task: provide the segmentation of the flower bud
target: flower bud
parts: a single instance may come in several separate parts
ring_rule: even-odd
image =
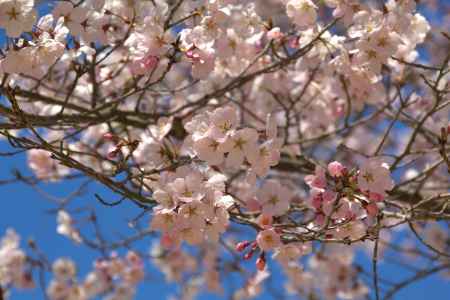
[[[336,161],[334,161],[328,164],[328,171],[332,177],[339,177],[343,176],[345,171],[345,167],[340,163]]]
[[[246,260],[250,260],[252,257],[254,253],[254,250],[253,249],[251,250],[247,253],[244,255],[243,259]]]
[[[265,269],[266,263],[264,252],[262,253],[261,254],[256,261],[256,267],[259,271],[263,271]]]
[[[243,241],[238,243],[237,243],[235,247],[235,250],[239,252],[241,252],[250,245],[250,242],[248,241]]]

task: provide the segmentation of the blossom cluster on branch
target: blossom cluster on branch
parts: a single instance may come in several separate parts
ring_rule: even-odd
[[[38,241],[28,241],[29,254],[19,248],[19,236],[8,229],[0,247],[0,300],[14,288],[33,288],[39,284],[48,300],[133,299],[140,283],[145,281],[148,261],[181,287],[176,299],[194,299],[204,287],[217,294],[229,293],[232,299],[258,298],[269,284],[272,268],[280,268],[287,280],[282,290],[299,299],[390,299],[402,288],[433,273],[449,274],[450,166],[450,12],[449,6],[436,0],[424,5],[412,0],[365,1],[361,0],[153,0],[149,1],[117,0],[48,1],[49,13],[33,0],[5,0],[0,2],[0,26],[7,34],[0,54],[0,135],[14,150],[2,154],[7,157],[26,152],[32,176],[16,170],[4,183],[21,182],[39,190],[44,182],[79,182],[80,177],[89,179],[75,194],[59,199],[54,197],[58,233],[100,254],[90,273],[82,277],[73,258],[61,257],[52,262],[40,250]],[[106,198],[99,193],[88,195],[105,209],[119,209],[123,202],[132,202],[140,212],[129,224],[135,234],[110,241],[102,236],[98,212],[77,208],[77,199],[90,181],[108,188],[119,200]],[[431,261],[432,267],[418,270],[416,276],[395,284],[383,279],[377,265],[386,251],[395,251],[410,259]],[[358,249],[364,249],[372,259],[372,268],[366,271],[355,259]],[[240,287],[230,292],[223,282],[235,272],[241,277]],[[448,11],[435,25],[423,12],[441,8]],[[146,252],[134,244],[149,237],[153,237],[153,245]],[[409,237],[401,246],[393,242],[398,230]]]

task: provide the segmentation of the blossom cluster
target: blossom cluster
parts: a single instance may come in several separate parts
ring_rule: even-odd
[[[0,246],[0,286],[12,286],[23,289],[29,288],[33,288],[35,285],[29,270],[26,253],[19,247],[20,238],[14,230],[8,229],[2,238]]]
[[[190,135],[186,138],[185,143],[191,144],[194,151],[198,158],[206,162],[211,166],[216,166],[225,163],[225,168],[236,169],[241,167],[246,160],[250,166],[250,174],[254,176],[265,176],[269,172],[270,168],[278,163],[280,156],[280,141],[277,137],[277,128],[273,118],[268,114],[267,128],[265,133],[266,139],[263,143],[258,143],[259,137],[258,130],[251,128],[247,128],[238,129],[238,118],[236,109],[232,106],[228,107],[218,108],[211,113],[199,114],[185,125],[187,131]]]
[[[151,224],[151,228],[162,231],[161,243],[169,248],[178,245],[183,241],[193,245],[199,244],[206,240],[214,243],[218,242],[221,233],[225,232],[227,228],[229,220],[229,215],[227,210],[233,203],[233,199],[230,195],[225,195],[225,183],[226,177],[213,171],[207,171],[202,173],[200,170],[189,167],[178,167],[175,172],[167,172],[161,175],[160,179],[153,183],[153,197],[158,204],[154,209],[154,214]]]
[[[127,299],[133,299],[135,292],[135,287],[144,279],[144,262],[137,253],[131,251],[123,258],[119,257],[116,253],[113,253],[110,258],[97,260],[94,265],[94,270],[87,274],[84,281],[80,283],[77,282],[77,272],[75,263],[71,259],[65,258],[60,258],[55,261],[52,266],[52,271],[54,276],[47,289],[47,293],[50,299],[54,300],[65,299],[75,299],[82,300],[93,299],[99,295],[108,294],[104,299],[112,300]]]

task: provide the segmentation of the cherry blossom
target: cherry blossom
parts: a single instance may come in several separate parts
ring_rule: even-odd
[[[237,112],[235,108],[230,106],[231,107],[220,108],[216,109],[210,116],[211,127],[208,132],[208,136],[213,139],[219,142],[224,142],[225,139],[234,132],[237,124]]]
[[[252,151],[247,159],[251,165],[253,171],[259,176],[264,176],[270,171],[270,167],[274,166],[279,163],[280,155],[279,147],[275,141],[269,140],[260,145],[256,150],[257,151]]]
[[[336,161],[335,161],[328,164],[328,171],[332,177],[342,177],[344,174],[346,170],[346,168],[340,163]]]
[[[390,175],[389,169],[387,165],[376,158],[365,161],[361,168],[358,177],[358,185],[361,190],[376,193],[382,195],[386,195],[386,192],[391,190],[394,186],[394,182]]]
[[[262,212],[265,214],[275,216],[283,215],[289,209],[290,201],[292,197],[292,194],[289,189],[280,185],[277,181],[271,180],[267,180],[258,192],[258,199],[262,206]]]
[[[14,230],[8,229],[3,237],[2,237],[0,245],[0,282],[2,286],[13,285],[20,288],[33,288],[33,283],[30,276],[26,272],[25,266],[26,262],[26,256],[23,250],[19,248],[20,238]]]
[[[76,274],[76,267],[74,263],[74,262],[69,259],[63,258],[59,258],[54,262],[52,266],[52,270],[56,279],[57,280],[62,282],[70,280],[75,278]]]
[[[58,224],[57,231],[59,234],[64,235],[68,237],[77,243],[81,243],[82,239],[79,233],[74,227],[73,220],[71,216],[65,211],[61,209],[58,213],[57,220]]]
[[[220,144],[218,148],[222,151],[220,152],[228,153],[225,162],[227,167],[234,168],[240,167],[243,163],[245,158],[251,157],[253,151],[256,151],[257,147],[258,134],[257,131],[251,128],[245,128],[235,132],[226,139],[224,143]]]
[[[309,175],[305,177],[305,181],[310,187],[315,188],[322,189],[326,188],[326,174],[324,169],[319,166],[318,165],[315,169],[315,175]]]
[[[267,229],[258,233],[257,240],[258,246],[264,251],[268,251],[278,247],[281,246],[281,242],[280,237],[278,233],[276,233],[274,229]]]
[[[70,30],[71,34],[76,35],[80,35],[83,31],[83,27],[82,23],[86,20],[88,10],[84,7],[80,6],[74,7],[72,3],[68,2],[59,2],[53,10],[53,14],[56,18],[63,17],[65,26]]]
[[[63,176],[69,174],[70,170],[67,168],[58,164],[51,158],[51,154],[44,150],[40,150],[36,149],[29,152],[28,154],[28,158],[30,166],[36,173],[37,177],[42,179],[49,180],[57,180]]]
[[[292,18],[294,23],[300,27],[305,27],[312,26],[315,22],[317,17],[317,13],[316,11],[317,7],[312,1],[308,0],[290,0],[286,5],[287,15]]]
[[[8,229],[0,244],[0,298],[6,298],[12,289],[41,288],[49,300],[98,299],[122,300],[142,297],[139,284],[159,270],[167,282],[177,287],[172,299],[192,299],[203,296],[203,291],[238,299],[273,297],[328,299],[394,298],[409,281],[389,284],[379,263],[399,263],[420,278],[420,274],[437,273],[448,276],[447,244],[448,192],[449,97],[448,18],[443,17],[445,6],[438,1],[390,0],[383,1],[335,0],[234,0],[136,1],[114,0],[59,1],[48,7],[40,1],[26,0],[0,0],[0,27],[5,31],[5,42],[0,53],[0,133],[3,159],[18,155],[26,156],[29,170],[14,162],[0,183],[28,185],[48,201],[45,210],[56,219],[56,232],[71,241],[77,249],[86,248],[95,255],[89,271],[64,250],[58,257],[46,256],[47,241],[29,239],[28,247],[20,248],[19,235]],[[104,224],[104,210],[126,214]],[[273,279],[274,289],[264,289],[268,278],[282,273],[284,282]],[[57,181],[69,184],[70,194],[62,195],[66,189],[53,191]],[[432,262],[438,272],[423,263]],[[367,254],[370,265],[360,258]],[[233,288],[226,282],[233,276]]]
[[[7,35],[14,38],[18,37],[25,31],[30,31],[36,19],[36,12],[33,7],[34,7],[34,0],[9,0],[7,1],[2,1],[0,4],[0,27],[5,28]]]

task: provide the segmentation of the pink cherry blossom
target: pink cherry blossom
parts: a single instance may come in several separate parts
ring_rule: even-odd
[[[174,197],[180,201],[187,202],[195,201],[200,200],[205,196],[205,192],[203,188],[202,178],[195,174],[182,178],[178,178],[168,185],[168,186],[172,193]]]
[[[197,245],[201,243],[203,241],[204,237],[203,232],[198,226],[198,224],[193,224],[188,220],[183,217],[177,219],[175,233],[181,240],[186,242],[191,245]]]
[[[82,239],[79,232],[74,226],[74,222],[70,214],[63,210],[58,211],[57,220],[58,225],[57,229],[57,232],[62,235],[66,236],[72,240],[77,243],[81,243]]]
[[[206,52],[199,49],[193,49],[195,50],[190,50],[186,52],[187,58],[191,60],[192,66],[192,76],[197,79],[205,79],[211,74],[214,69],[215,63],[215,57],[213,53]]]
[[[59,258],[54,262],[52,266],[52,270],[57,281],[67,281],[75,278],[76,274],[76,267],[73,261],[69,259],[65,258]]]
[[[172,230],[175,224],[177,215],[174,211],[165,209],[158,209],[160,210],[156,210],[155,214],[152,219],[150,227],[155,230],[159,230],[164,232],[168,232]]]
[[[232,106],[226,106],[228,107],[215,109],[210,117],[211,126],[208,132],[208,136],[213,139],[221,143],[225,141],[227,137],[234,133],[234,131],[237,126],[237,110]]]
[[[1,271],[0,282],[3,286],[12,285],[19,288],[33,288],[33,283],[31,279],[26,279],[25,263],[27,258],[24,252],[20,247],[20,238],[16,232],[12,229],[7,229],[5,234],[0,241],[0,267]]]
[[[225,160],[226,166],[231,168],[235,168],[239,167],[244,163],[244,159],[252,155],[252,152],[257,149],[257,145],[258,135],[257,131],[251,128],[245,128],[237,131],[227,138],[224,143],[220,144],[218,148],[223,152],[228,154]]]
[[[289,0],[286,5],[286,10],[287,14],[293,21],[297,25],[302,28],[311,26],[315,23],[317,16],[317,11],[316,13],[317,6],[310,0]]]
[[[258,233],[257,238],[257,242],[259,247],[264,251],[269,251],[282,245],[280,237],[281,236],[277,233],[276,233],[274,229],[267,229]]]
[[[273,180],[267,180],[257,194],[258,196],[258,200],[262,206],[262,211],[264,214],[276,216],[282,215],[287,212],[289,208],[291,200],[293,196],[289,189],[281,185],[277,181]]]
[[[75,35],[79,35],[83,32],[83,28],[82,23],[86,20],[88,11],[85,7],[79,6],[75,7],[69,2],[59,2],[55,7],[53,11],[53,15],[57,18],[62,17],[64,18],[64,23],[69,29],[71,34]]]
[[[215,140],[207,137],[197,140],[194,144],[194,149],[197,155],[200,159],[205,161],[212,165],[217,165],[221,164],[224,160],[224,153],[223,149],[219,147],[220,143]]]
[[[270,140],[258,146],[257,150],[251,152],[247,158],[247,159],[251,165],[253,171],[259,176],[265,176],[269,171],[271,167],[276,165],[279,161],[280,157],[280,153],[279,148],[276,142],[272,140]]]
[[[325,171],[322,167],[318,166],[316,166],[315,173],[315,175],[309,175],[305,177],[305,181],[311,188],[315,188],[322,189],[326,188],[327,183],[326,182],[326,175]]]
[[[30,31],[36,19],[36,12],[33,8],[34,4],[34,0],[8,0],[0,2],[0,27],[5,28],[7,35],[14,38],[18,37],[25,31]]]
[[[390,191],[394,185],[394,181],[392,180],[388,166],[377,158],[366,160],[359,170],[358,181],[358,185],[361,190],[364,191],[376,193],[381,195],[385,195],[387,191]]]

